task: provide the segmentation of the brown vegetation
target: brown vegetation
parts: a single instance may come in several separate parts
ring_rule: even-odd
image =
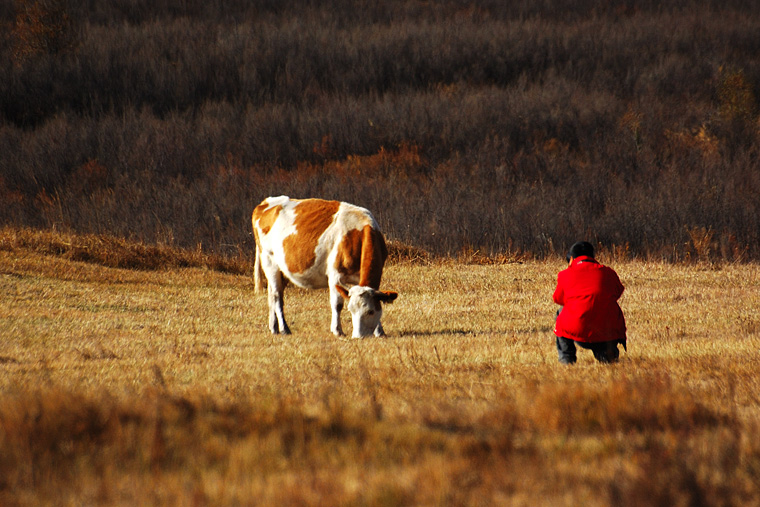
[[[241,254],[232,258],[204,253],[200,248],[193,250],[185,250],[163,245],[149,245],[129,241],[108,235],[81,235],[51,231],[41,231],[5,227],[0,230],[0,251],[30,251],[41,254],[58,256],[69,260],[92,263],[110,267],[130,269],[162,269],[188,267],[202,267],[219,271],[242,274],[250,270],[249,256]]]
[[[710,260],[760,259],[758,87],[760,83],[760,14],[750,2],[701,0],[601,3],[589,0],[528,2],[387,0],[383,2],[327,1],[141,1],[19,0],[0,4],[0,22],[7,35],[0,43],[0,176],[0,220],[2,224],[102,234],[229,255],[253,248],[248,218],[253,206],[269,195],[338,198],[371,208],[390,238],[439,254],[456,255],[463,252],[544,257],[583,237],[610,249],[625,248],[629,257],[681,260],[699,257],[691,231],[710,231]]]
[[[562,260],[468,264],[427,258],[421,263],[412,248],[386,268],[383,284],[402,296],[384,315],[387,339],[338,339],[324,331],[329,312],[326,292],[288,290],[294,335],[273,337],[266,329],[266,296],[253,294],[251,277],[208,269],[204,262],[178,270],[176,260],[190,254],[167,249],[148,271],[101,266],[98,257],[119,258],[127,250],[144,248],[96,238],[4,230],[0,244],[0,501],[4,505],[191,505],[435,505],[439,504],[576,505],[752,505],[760,501],[760,406],[757,367],[760,345],[760,270],[756,264],[669,264],[635,261],[614,263],[627,289],[621,301],[629,323],[629,349],[617,365],[601,365],[582,352],[575,367],[560,367],[552,340],[552,289]],[[94,263],[78,261],[61,242],[100,251]]]

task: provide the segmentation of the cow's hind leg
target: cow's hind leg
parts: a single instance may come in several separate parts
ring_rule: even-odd
[[[284,289],[287,282],[279,271],[268,276],[268,293],[269,315],[269,329],[274,334],[291,334],[290,330],[285,320],[284,313]]]

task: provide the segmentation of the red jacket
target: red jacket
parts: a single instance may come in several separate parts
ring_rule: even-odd
[[[623,313],[617,302],[625,289],[614,270],[599,263],[591,257],[581,256],[574,259],[569,267],[558,274],[557,286],[553,295],[554,302],[563,306],[557,318],[554,332],[558,336],[584,342],[598,342],[626,339],[626,327]]]

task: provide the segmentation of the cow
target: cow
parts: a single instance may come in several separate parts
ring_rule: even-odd
[[[383,303],[392,303],[399,293],[379,291],[383,266],[388,255],[385,241],[376,221],[368,210],[345,202],[317,199],[292,199],[286,196],[267,198],[252,211],[252,225],[256,245],[254,275],[255,291],[262,292],[265,282],[268,288],[269,328],[273,334],[291,334],[283,313],[283,291],[289,281],[302,288],[314,289],[328,287],[332,311],[331,332],[337,336],[344,336],[340,316],[346,299],[352,319],[354,338],[384,335],[381,319]]]

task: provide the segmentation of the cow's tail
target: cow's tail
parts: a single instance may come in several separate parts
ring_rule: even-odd
[[[254,286],[254,292],[261,292],[267,287],[266,279],[262,267],[260,241],[256,225],[257,211],[263,205],[259,205],[253,212],[251,217],[253,237],[254,237],[255,249],[255,257],[253,274]]]
[[[253,273],[254,283],[254,288],[255,292],[261,292],[265,289],[267,285],[265,276],[261,264],[261,253],[258,244],[256,244],[255,255],[254,269]]]

